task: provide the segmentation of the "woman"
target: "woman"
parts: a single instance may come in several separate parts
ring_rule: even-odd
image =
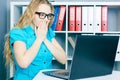
[[[10,61],[10,56],[13,57],[15,65],[16,70],[15,71],[14,80],[32,80],[39,71],[43,69],[48,69],[52,68],[52,61],[53,55],[60,63],[65,64],[66,62],[66,56],[64,51],[55,38],[55,33],[51,30],[50,26],[52,23],[54,16],[54,10],[52,5],[46,0],[32,0],[25,12],[24,14],[17,23],[15,28],[11,30],[7,38],[5,45],[5,50],[6,54],[5,54],[7,62],[8,61]]]

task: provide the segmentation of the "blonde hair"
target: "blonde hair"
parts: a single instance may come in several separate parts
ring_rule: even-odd
[[[54,8],[51,3],[50,4],[48,0],[32,0],[31,2],[27,7],[27,8],[24,13],[21,17],[18,22],[15,26],[14,28],[17,27],[22,28],[28,25],[32,22],[33,17],[40,4],[45,4],[49,5],[51,9],[51,13],[55,14],[54,13]],[[11,56],[10,43],[10,36],[11,35],[7,34],[5,43],[4,48],[4,55],[6,59],[6,63],[7,65],[10,61],[11,59],[13,62],[12,54]],[[49,24],[49,27],[52,25],[53,19],[52,19]]]

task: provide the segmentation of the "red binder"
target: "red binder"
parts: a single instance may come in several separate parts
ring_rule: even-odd
[[[60,11],[57,23],[56,30],[57,31],[62,31],[63,27],[63,24],[65,15],[66,7],[64,6],[60,6]]]
[[[75,31],[75,6],[70,6],[69,9],[70,10],[69,13],[69,31]]]
[[[102,6],[101,9],[101,31],[108,31],[108,7],[106,6]]]
[[[78,31],[82,31],[82,7],[80,6],[76,6],[76,19],[75,22],[76,20],[75,24],[76,24],[75,30]]]

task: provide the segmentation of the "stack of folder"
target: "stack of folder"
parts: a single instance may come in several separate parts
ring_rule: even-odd
[[[97,32],[104,31],[108,31],[108,7],[106,6],[95,6],[97,7],[91,6],[75,6],[71,5],[73,6],[69,6],[69,21],[68,26],[69,24],[68,29],[70,31],[76,31],[89,32],[93,32],[93,31]]]
[[[72,5],[67,9],[69,9],[68,18],[69,19],[68,22],[68,30],[71,31],[75,31],[90,32],[95,32],[108,31],[108,7],[106,6],[94,6],[96,7],[92,6],[76,6]],[[55,30],[58,31],[62,31],[64,26],[65,20],[64,22],[66,11],[66,6],[62,6],[62,5],[60,6],[56,6],[54,7],[54,11],[55,17],[53,23],[51,27],[55,32]],[[23,14],[26,9],[26,7],[23,7],[23,12],[22,10]]]
[[[56,7],[55,5],[55,12],[54,10],[55,18],[52,25],[52,29],[58,31],[62,31],[63,30],[64,18],[65,18],[66,6],[58,6]]]
[[[69,31],[81,31],[82,29],[82,22],[81,24],[82,20],[81,10],[81,6],[70,6],[69,9],[69,28],[68,26]]]

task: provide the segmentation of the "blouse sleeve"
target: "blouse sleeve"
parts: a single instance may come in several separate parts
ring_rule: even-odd
[[[10,31],[10,45],[14,45],[12,44],[16,41],[21,41],[25,43],[26,41],[24,40],[26,40],[23,32],[22,29],[17,28],[19,29],[14,29]]]

